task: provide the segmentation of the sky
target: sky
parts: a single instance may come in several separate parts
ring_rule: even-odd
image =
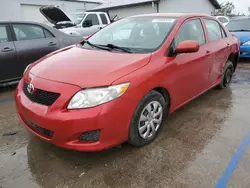
[[[241,12],[247,14],[248,14],[248,7],[250,7],[250,0],[218,0],[220,3],[223,2],[231,1],[232,2],[235,4],[236,8],[235,12],[238,12],[236,13]]]

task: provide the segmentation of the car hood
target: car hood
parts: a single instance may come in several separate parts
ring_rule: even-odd
[[[250,32],[232,32],[232,34],[238,38],[240,40],[241,44],[242,44],[250,40]]]
[[[30,73],[38,77],[46,79],[79,86],[83,88],[103,86],[107,86],[111,84],[118,79],[128,74],[141,68],[150,62],[151,54],[138,54],[116,53],[106,51],[94,50],[90,50],[84,49],[80,47],[75,46],[73,47],[69,47],[46,56],[39,61],[30,69]]]
[[[73,22],[66,13],[61,10],[60,8],[53,6],[44,6],[40,8],[40,11],[50,23],[54,24],[54,25],[60,22],[70,22],[74,23]]]

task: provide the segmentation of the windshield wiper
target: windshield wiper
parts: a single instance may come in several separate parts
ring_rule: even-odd
[[[110,49],[102,46],[100,45],[93,44],[87,40],[83,42],[85,43],[83,44],[87,43],[89,46],[100,49],[110,51]]]
[[[122,50],[124,52],[128,53],[132,53],[131,49],[129,48],[117,46],[113,44],[109,44],[105,45],[101,45],[99,46],[107,47],[113,50],[116,49]]]
[[[230,30],[230,32],[242,32],[247,31],[245,32],[249,31],[250,33],[250,29],[240,29],[238,30]]]

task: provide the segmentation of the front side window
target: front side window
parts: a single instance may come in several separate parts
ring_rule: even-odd
[[[41,39],[45,38],[45,35],[43,29],[39,26],[35,25],[17,24],[13,24],[14,31],[16,36],[16,38],[18,41],[27,40]]]
[[[184,24],[181,28],[180,31],[175,39],[175,45],[177,46],[180,42],[188,40],[191,40],[196,41],[201,45],[205,44],[205,37],[203,27],[201,23],[200,19],[195,19],[190,21],[189,21],[185,23]]]
[[[84,21],[87,22],[85,21],[89,21],[93,24],[91,25],[100,25],[98,18],[96,14],[90,14],[88,15],[87,15]]]
[[[6,25],[2,25],[1,23],[0,28],[0,43],[4,43],[9,41],[8,38]]]
[[[208,35],[209,41],[215,41],[219,40],[223,38],[221,30],[221,27],[218,22],[217,22],[213,20],[205,19],[205,24],[207,28],[208,32]]]
[[[87,40],[93,44],[103,45],[105,46],[111,44],[121,47],[129,48],[133,53],[146,53],[154,51],[159,48],[172,29],[176,22],[176,18],[160,17],[133,17],[129,18],[126,18],[119,21],[115,22],[104,28],[95,34]],[[90,48],[85,43],[83,47]]]
[[[233,20],[226,26],[229,30],[231,32],[249,31],[250,31],[250,19],[241,19],[237,20]]]
[[[86,15],[85,13],[73,13],[75,14],[70,14],[69,16],[72,21],[77,25],[79,25],[83,19]]]

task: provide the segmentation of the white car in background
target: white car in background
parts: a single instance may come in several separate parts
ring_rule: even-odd
[[[230,21],[230,19],[228,17],[224,16],[216,16],[216,17],[225,27]]]
[[[66,13],[59,8],[54,6],[44,6],[40,8],[40,12],[44,15],[47,20],[54,25],[54,28],[56,28],[69,35],[79,36],[84,37],[88,36],[94,33],[111,23],[111,21],[108,14],[104,12],[80,12],[67,15]]]

